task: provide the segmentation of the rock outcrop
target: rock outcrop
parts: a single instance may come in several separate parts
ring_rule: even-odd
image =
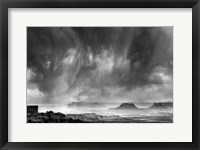
[[[173,108],[173,102],[156,102],[150,107],[148,108],[150,109],[162,109]]]

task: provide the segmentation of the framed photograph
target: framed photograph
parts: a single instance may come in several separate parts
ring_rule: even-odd
[[[199,0],[173,0],[169,1],[163,0],[138,1],[134,0],[95,1],[85,0],[74,1],[66,0],[1,0],[0,6],[1,16],[1,49],[0,53],[1,59],[0,70],[1,74],[0,121],[0,145],[1,149],[102,149],[150,149],[154,148],[165,149],[199,149],[199,120],[200,116],[199,111],[198,82],[199,37],[200,30],[199,26],[200,4]]]

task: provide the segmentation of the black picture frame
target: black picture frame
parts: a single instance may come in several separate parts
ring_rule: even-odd
[[[153,148],[162,149],[182,149],[193,150],[200,149],[200,105],[198,93],[200,83],[199,79],[200,73],[199,65],[200,61],[200,55],[199,51],[200,45],[200,4],[199,0],[94,0],[29,0],[0,0],[0,40],[0,107],[0,147],[2,150],[27,149],[90,149],[155,149]],[[8,142],[8,75],[8,62],[9,64],[8,55],[8,8],[178,8],[192,8],[192,96],[193,100],[192,103],[192,142],[125,142],[121,143],[119,142],[50,142],[52,143],[44,142]]]

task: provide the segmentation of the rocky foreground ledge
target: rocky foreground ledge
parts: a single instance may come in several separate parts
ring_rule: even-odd
[[[52,111],[48,111],[45,113],[28,113],[27,116],[27,123],[88,123],[79,119],[73,119],[68,117],[64,114],[57,112],[59,113],[55,113]]]

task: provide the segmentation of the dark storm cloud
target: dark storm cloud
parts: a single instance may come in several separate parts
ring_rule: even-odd
[[[126,77],[125,83],[129,84],[130,86],[135,85],[133,86],[137,85],[158,84],[162,84],[162,80],[156,79],[158,80],[153,80],[148,78],[157,66],[161,66],[170,69],[168,70],[172,70],[172,62],[173,58],[172,49],[172,29],[166,28],[167,29],[159,28],[138,28],[137,35],[136,33],[132,40],[127,55],[127,59],[131,60],[130,61],[130,68],[129,72]],[[171,34],[167,33],[171,32]]]
[[[33,82],[35,82],[40,85],[41,90],[48,91],[55,87],[51,84],[51,80],[54,79],[62,73],[62,66],[58,63],[67,55],[66,52],[70,47],[75,47],[75,45],[78,45],[78,40],[74,37],[76,36],[70,28],[34,28],[30,27],[28,28],[27,29],[27,66],[34,69],[35,72],[41,76],[42,76],[42,80],[41,78],[35,78]]]
[[[115,77],[117,82],[123,85],[127,85],[129,87],[152,84],[162,84],[162,80],[156,79],[155,80],[149,79],[149,75],[152,73],[156,66],[160,66],[167,67],[171,72],[173,63],[172,57],[173,59],[172,50],[172,28],[170,27],[161,28],[157,27],[156,28],[150,27],[142,28],[75,28],[75,31],[78,33],[79,37],[84,44],[82,44],[86,47],[90,46],[94,54],[101,53],[102,49],[109,49],[109,47],[113,47],[114,52],[116,55],[116,57],[121,54],[127,52],[126,60],[127,58],[130,62],[130,67],[128,71],[122,70],[114,70],[112,78]]]
[[[55,96],[62,92],[65,93],[69,93],[75,89],[76,96],[88,96],[94,94],[101,96],[111,95],[111,91],[110,88],[123,88],[123,91],[130,91],[135,88],[150,87],[153,85],[159,85],[166,84],[168,78],[172,79],[173,61],[173,42],[173,27],[93,27],[76,27],[72,28],[64,27],[63,28],[57,27],[27,27],[27,66],[35,74],[33,78],[29,79],[29,82],[38,86],[39,90],[50,95],[54,94]]]

